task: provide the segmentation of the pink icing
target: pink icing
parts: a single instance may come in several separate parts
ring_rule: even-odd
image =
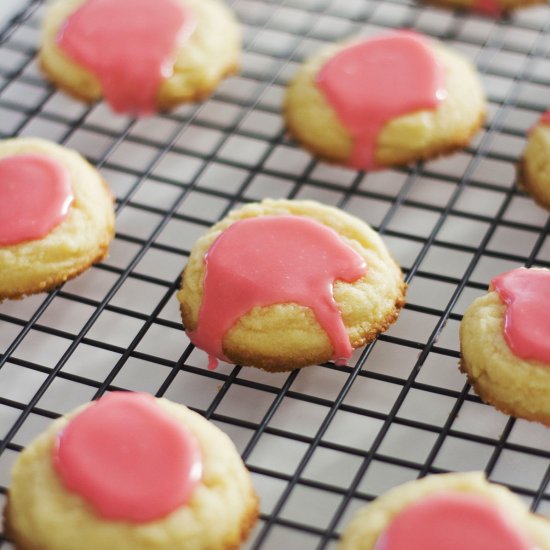
[[[504,322],[504,333],[505,339],[513,354],[523,359],[530,360],[535,360],[550,364],[550,305],[548,299],[550,295],[550,271],[520,268],[500,275],[494,278],[491,283],[500,298],[507,305]]]
[[[57,37],[58,44],[68,56],[94,73],[100,80],[105,97],[116,112],[144,115],[154,113],[157,93],[163,80],[172,74],[175,55],[178,46],[192,34],[196,26],[196,18],[190,8],[175,0],[87,0],[83,6],[70,16]]]
[[[536,123],[528,129],[527,134],[529,137],[533,132],[540,124],[545,125],[550,125],[550,110],[548,111],[547,111],[541,115]]]
[[[366,273],[366,261],[332,229],[306,217],[288,215],[255,217],[238,221],[222,232],[210,248],[205,258],[206,270],[202,300],[197,329],[189,334],[193,343],[206,351],[210,357],[209,369],[217,365],[216,358],[225,359],[223,352],[223,337],[236,321],[255,307],[286,303],[294,303],[310,308],[331,340],[335,359],[340,363],[351,356],[352,349],[341,314],[333,297],[332,288],[335,280],[354,282]]]
[[[354,138],[354,149],[348,164],[359,169],[369,169],[378,168],[375,157],[378,136],[384,125],[394,118],[425,109],[435,109],[446,96],[443,71],[423,36],[407,31],[398,31],[360,42],[346,48],[335,55],[323,65],[316,78],[316,83],[334,109],[338,117]]]
[[[64,220],[74,199],[69,174],[65,167],[50,157],[42,154],[20,154],[0,159],[0,246],[16,245],[24,242],[43,238]]]
[[[408,506],[395,517],[387,529],[377,541],[374,550],[409,550],[413,549],[432,550],[536,550],[536,546],[521,532],[510,523],[501,510],[490,504],[488,500],[476,495],[449,492],[430,496],[416,504]]]
[[[153,397],[147,394],[114,392],[95,402],[71,420],[59,436],[54,451],[54,465],[67,489],[76,493],[89,503],[97,514],[103,518],[138,523],[160,519],[189,502],[202,477],[202,465],[201,452],[197,442],[189,430],[176,421],[159,406]]]
[[[482,14],[493,17],[500,17],[503,12],[503,8],[502,4],[500,0],[475,0],[473,7],[474,10]]]

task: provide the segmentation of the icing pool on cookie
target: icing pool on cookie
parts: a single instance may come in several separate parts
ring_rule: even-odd
[[[34,153],[32,154],[18,154],[0,159],[0,246],[15,245],[43,238],[66,218],[74,198],[68,170],[59,162],[47,155]]]
[[[405,508],[393,519],[384,533],[379,538],[373,550],[409,550],[413,549],[432,550],[486,550],[490,549],[507,550],[536,550],[536,546],[528,539],[526,535],[511,524],[502,511],[490,504],[489,500],[477,495],[454,492],[446,492],[429,496],[420,501]]]
[[[341,364],[351,357],[352,349],[342,317],[332,293],[335,280],[354,282],[366,274],[365,260],[332,229],[310,218],[289,215],[255,217],[237,221],[223,231],[211,246],[205,258],[205,274],[203,286],[203,297],[196,329],[189,333],[191,341],[210,355],[209,368],[215,368],[218,359],[225,359],[223,352],[223,337],[239,319],[255,307],[289,303],[293,303],[310,308],[330,339],[334,350],[333,359]]]
[[[411,31],[397,31],[351,45],[338,52],[323,65],[316,77],[316,84],[335,111],[338,118],[351,134],[354,140],[354,149],[348,164],[359,169],[370,169],[377,168],[375,157],[378,137],[384,125],[394,118],[422,110],[434,110],[447,95],[443,71],[424,37]]]
[[[69,57],[95,74],[100,80],[105,97],[115,112],[143,115],[152,114],[155,110],[156,96],[162,81],[172,75],[176,50],[194,31],[197,23],[194,12],[177,0],[88,0],[67,19],[57,38],[58,45]]]
[[[491,283],[500,298],[507,305],[504,320],[504,333],[505,339],[512,352],[518,357],[528,360],[535,360],[550,364],[550,271],[520,268],[502,274],[494,278]]]
[[[98,515],[107,519],[138,523],[160,519],[189,502],[202,477],[201,451],[195,438],[189,430],[174,419],[161,407],[150,394],[114,392],[98,400],[73,418],[59,435],[54,450],[54,466],[66,488],[79,495],[90,504]]]

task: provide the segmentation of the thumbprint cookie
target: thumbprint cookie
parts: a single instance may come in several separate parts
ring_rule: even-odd
[[[90,102],[105,98],[115,112],[133,115],[148,115],[160,110],[167,110],[183,102],[199,100],[209,95],[224,77],[235,72],[239,66],[240,50],[240,31],[234,16],[222,0],[56,0],[46,11],[42,44],[39,56],[41,66],[47,78],[74,97]]]
[[[520,499],[503,486],[487,482],[480,472],[465,473],[433,475],[395,487],[356,513],[344,531],[339,550],[409,550],[413,549],[432,550],[485,550],[492,548],[502,550],[550,550],[550,525],[547,520],[531,513]]]
[[[326,160],[365,170],[373,170],[430,158],[454,151],[467,145],[484,120],[485,98],[476,71],[466,59],[434,40],[412,31],[395,31],[372,37],[328,46],[303,64],[288,86],[284,107],[287,126],[292,136],[315,155]]]
[[[550,307],[550,270],[535,268],[519,268],[495,277],[491,282],[488,293],[476,299],[467,309],[460,326],[461,360],[461,370],[467,374],[469,382],[484,401],[511,415],[550,424]]]
[[[29,294],[46,291],[77,275],[105,257],[114,233],[114,217],[113,198],[105,182],[95,168],[76,152],[42,139],[20,138],[0,141],[0,301],[7,298],[17,299]]]
[[[182,405],[140,393],[114,392],[60,418],[26,447],[15,462],[5,513],[7,531],[19,550],[203,550],[227,550],[237,548],[247,536],[258,516],[258,501],[248,472],[230,439],[214,425]]]
[[[269,200],[254,203],[232,212],[200,238],[192,249],[178,296],[185,328],[192,342],[210,355],[210,365],[213,369],[219,359],[233,363],[258,367],[270,371],[279,372],[332,360],[339,364],[346,364],[353,350],[371,341],[395,321],[404,303],[405,285],[401,271],[376,232],[364,222],[337,209],[311,201]]]

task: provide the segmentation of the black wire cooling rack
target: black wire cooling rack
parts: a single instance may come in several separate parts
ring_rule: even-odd
[[[0,305],[0,492],[6,493],[11,465],[21,449],[55,417],[107,391],[119,388],[145,391],[186,404],[215,423],[232,438],[249,467],[262,501],[262,516],[246,548],[331,548],[352,512],[392,486],[433,472],[482,470],[523,497],[538,513],[550,515],[550,440],[547,428],[508,417],[481,403],[458,371],[458,325],[465,307],[485,290],[492,275],[522,265],[550,266],[547,214],[515,188],[515,164],[524,146],[526,131],[550,104],[549,7],[530,8],[500,22],[470,14],[441,11],[406,0],[236,0],[232,3],[246,32],[242,74],[226,81],[208,102],[140,121],[112,115],[104,105],[83,106],[49,87],[40,76],[35,57],[43,4],[34,0],[0,33],[0,137],[39,135],[77,149],[101,169],[117,197],[117,234],[108,260],[54,292]],[[239,204],[268,197],[312,198],[338,206],[362,218],[380,231],[405,272],[410,286],[407,305],[396,325],[369,347],[357,351],[349,368],[326,364],[279,376],[222,364],[216,372],[207,371],[205,354],[192,348],[182,329],[174,295],[192,243],[213,223]],[[390,27],[411,27],[442,40],[476,61],[490,100],[487,122],[471,147],[450,157],[402,169],[365,174],[319,163],[286,138],[279,113],[285,84],[303,58],[329,42]],[[3,537],[0,548],[11,547]]]

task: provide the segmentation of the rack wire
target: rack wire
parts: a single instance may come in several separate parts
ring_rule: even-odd
[[[439,10],[407,0],[233,0],[232,5],[244,25],[245,49],[242,74],[226,81],[209,101],[140,121],[112,115],[102,103],[85,107],[46,85],[37,68],[35,55],[44,3],[33,0],[0,33],[0,137],[39,135],[77,149],[101,169],[117,197],[117,234],[108,260],[55,291],[0,306],[0,492],[5,499],[11,466],[21,449],[53,419],[76,406],[115,389],[142,390],[186,404],[216,424],[232,438],[250,470],[262,501],[262,517],[246,548],[334,548],[341,530],[354,511],[394,485],[434,472],[484,470],[490,479],[507,485],[540,514],[550,515],[550,442],[546,427],[505,416],[480,402],[458,370],[458,324],[467,305],[484,292],[492,275],[523,264],[550,267],[549,221],[547,214],[515,187],[515,165],[524,145],[526,132],[550,103],[549,6],[535,7],[501,20]],[[233,207],[266,197],[312,198],[338,206],[370,223],[380,232],[403,269],[410,286],[407,305],[396,325],[371,345],[356,352],[349,368],[328,364],[279,375],[222,364],[215,373],[207,371],[205,354],[193,348],[182,329],[174,295],[191,246],[198,236]],[[410,27],[442,40],[477,63],[489,97],[487,124],[471,146],[456,155],[406,168],[366,174],[318,163],[286,137],[279,112],[285,84],[303,58],[328,42],[394,27]],[[1,537],[0,549],[12,547]]]

